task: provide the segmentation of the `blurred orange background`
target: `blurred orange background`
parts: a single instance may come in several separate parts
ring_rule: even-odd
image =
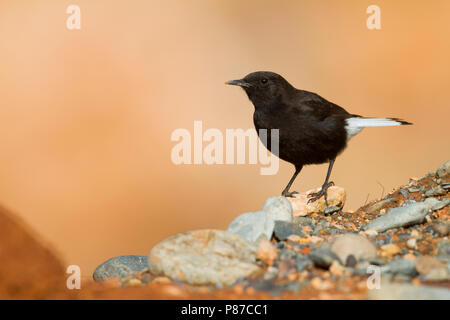
[[[450,159],[450,144],[448,139],[450,54],[450,5],[449,1],[256,1],[117,1],[3,0],[0,6],[0,203],[18,213],[58,251],[67,263],[81,266],[83,277],[90,277],[95,266],[113,256],[125,254],[146,254],[155,243],[174,233],[201,228],[224,228],[240,213],[259,210],[267,197],[280,194],[293,172],[293,166],[282,161],[277,176],[261,176],[259,165],[174,165],[171,161],[171,132],[180,127],[193,132],[193,120],[203,120],[203,129],[252,128],[253,107],[242,90],[224,85],[224,81],[239,78],[258,70],[270,70],[281,74],[296,87],[316,92],[353,113],[369,116],[399,117],[415,123],[410,127],[368,128],[352,140],[347,150],[337,160],[331,179],[348,191],[346,209],[356,209],[368,199],[378,198],[400,184],[406,183],[411,176],[421,176]],[[305,167],[293,187],[299,191],[321,186],[328,165]],[[368,30],[366,9],[371,3],[381,7],[381,30]],[[72,3],[81,7],[81,30],[68,30],[66,9]]]

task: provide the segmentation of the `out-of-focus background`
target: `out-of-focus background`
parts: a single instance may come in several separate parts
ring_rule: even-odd
[[[331,179],[348,191],[347,209],[356,209],[368,199],[377,198],[414,176],[420,176],[450,159],[450,144],[448,139],[450,54],[450,1],[434,1],[256,1],[150,1],[50,0],[32,1],[2,0],[0,6],[0,203],[16,212],[57,249],[67,263],[80,265],[83,276],[90,277],[94,267],[110,257],[125,254],[146,254],[155,243],[172,234],[190,229],[223,228],[239,213],[259,210],[266,197],[280,194],[294,170],[290,164],[281,161],[279,173],[274,176],[261,176],[259,165],[174,165],[171,161],[171,132],[180,127],[193,132],[193,120],[203,120],[203,128],[252,128],[253,107],[240,89],[223,85],[224,81],[241,77],[256,70],[270,70],[282,74],[296,87],[316,92],[353,113],[369,116],[393,116],[413,122],[415,126],[366,129],[352,140],[347,150],[337,160]],[[293,186],[299,191],[321,186],[326,172],[326,165],[305,168]],[[66,9],[72,3],[81,7],[81,30],[68,31]],[[366,9],[371,3],[381,7],[381,30],[368,30]]]

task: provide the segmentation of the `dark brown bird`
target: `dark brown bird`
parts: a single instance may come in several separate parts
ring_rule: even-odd
[[[295,172],[282,193],[283,196],[291,197],[298,192],[288,192],[292,184],[304,165],[329,163],[327,174],[324,182],[319,192],[311,194],[310,203],[323,196],[327,202],[327,189],[335,183],[328,181],[336,158],[345,148],[349,139],[366,127],[410,125],[411,123],[395,118],[368,118],[349,113],[344,109],[314,93],[295,88],[281,76],[272,72],[259,71],[249,74],[242,79],[229,81],[225,84],[240,86],[244,89],[255,108],[253,119],[256,130],[263,129],[268,129],[267,139],[261,140],[272,153],[270,143],[271,139],[270,134],[271,129],[279,129],[279,150],[277,156],[282,159],[291,163],[295,166]]]

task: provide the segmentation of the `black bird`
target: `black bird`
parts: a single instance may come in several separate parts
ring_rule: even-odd
[[[336,158],[345,148],[349,139],[366,127],[410,125],[411,123],[395,118],[366,118],[359,115],[351,114],[341,107],[323,98],[317,94],[295,88],[281,76],[275,73],[261,71],[248,74],[242,79],[229,81],[225,84],[240,86],[244,89],[255,108],[253,119],[256,130],[267,129],[267,139],[261,140],[271,152],[270,139],[270,129],[279,129],[279,151],[276,155],[280,158],[291,163],[295,166],[295,172],[286,187],[282,192],[282,196],[291,197],[298,192],[288,192],[292,184],[304,165],[330,163],[325,180],[319,192],[310,194],[309,202],[317,201],[322,195],[327,202],[327,189],[335,183],[328,181]]]

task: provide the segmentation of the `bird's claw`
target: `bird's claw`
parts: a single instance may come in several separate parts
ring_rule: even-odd
[[[282,196],[287,197],[291,197],[293,198],[296,194],[300,194],[298,192],[294,191],[290,192],[286,190],[285,189],[282,193]]]
[[[313,193],[311,193],[307,196],[311,198],[309,200],[308,198],[308,203],[314,202],[321,198],[323,195],[324,197],[326,206],[328,206],[327,197],[327,189],[335,184],[331,181],[326,184],[324,184],[319,192]]]

